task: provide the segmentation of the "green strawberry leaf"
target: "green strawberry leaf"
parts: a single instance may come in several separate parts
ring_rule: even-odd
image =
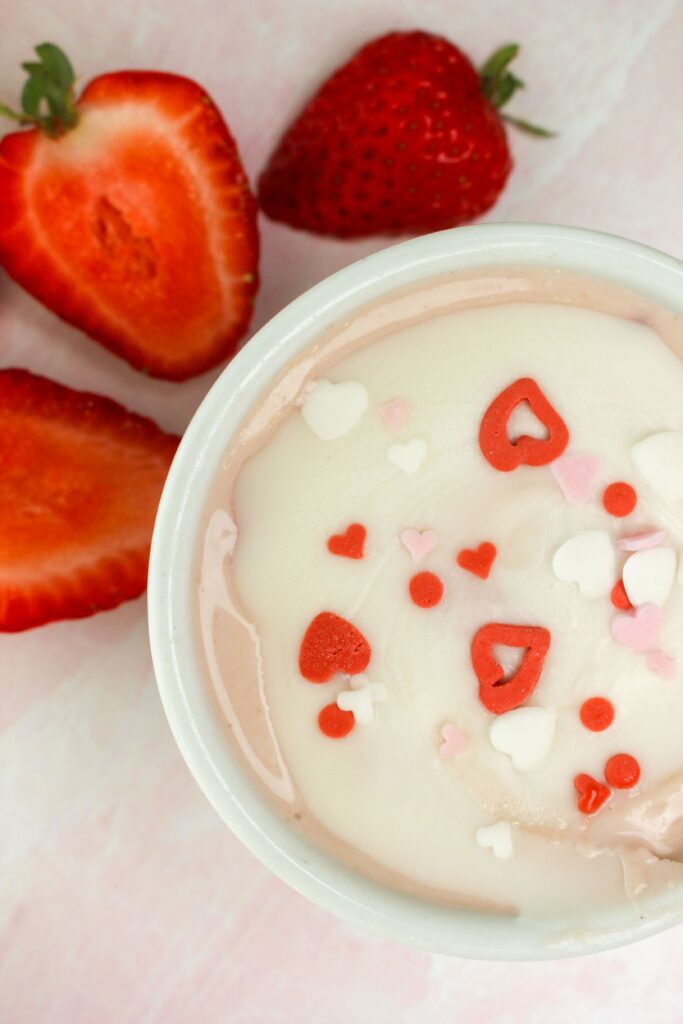
[[[28,61],[21,64],[28,76],[22,90],[21,99],[22,112],[18,113],[5,105],[0,105],[0,116],[8,117],[22,124],[31,124],[40,128],[50,137],[58,137],[77,124],[78,118],[73,97],[74,73],[70,61],[58,47],[50,43],[43,43],[34,48],[40,61]]]
[[[524,82],[509,70],[509,66],[518,54],[521,47],[516,43],[510,43],[501,47],[491,55],[479,70],[480,83],[482,93],[497,110],[502,110],[517,90],[524,87]],[[501,114],[502,119],[520,129],[537,137],[551,138],[555,133],[521,119],[507,114]]]

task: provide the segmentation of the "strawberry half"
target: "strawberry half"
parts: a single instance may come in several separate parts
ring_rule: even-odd
[[[421,233],[463,224],[481,215],[494,204],[513,166],[501,117],[538,136],[550,133],[498,112],[522,83],[507,69],[520,48],[513,43],[494,53],[478,73],[464,54],[445,39],[419,31],[391,33],[368,43],[330,77],[282,137],[259,180],[259,199],[266,215],[298,228],[348,238],[380,234]]]
[[[101,396],[74,391],[24,370],[0,370],[0,630],[15,632],[58,619],[85,617],[140,595],[145,589],[152,528],[161,490],[179,439],[161,431],[154,423]]]
[[[232,136],[214,103],[201,87],[189,79],[160,72],[123,71],[95,78],[76,101],[72,100],[73,70],[64,55],[49,43],[36,48],[41,63],[25,64],[30,76],[22,95],[24,112],[19,115],[0,107],[0,113],[36,127],[4,136],[0,144],[0,264],[26,290],[61,317],[150,375],[180,380],[202,372],[230,356],[249,325],[257,283],[258,240],[255,205]]]

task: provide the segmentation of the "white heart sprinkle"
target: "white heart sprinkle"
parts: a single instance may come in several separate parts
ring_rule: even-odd
[[[515,769],[523,771],[531,769],[541,762],[549,752],[555,733],[556,715],[554,711],[538,707],[522,707],[496,717],[491,724],[489,731],[490,742],[495,749],[510,756]]]
[[[375,714],[374,704],[383,701],[387,695],[387,689],[384,684],[377,682],[370,682],[366,674],[360,674],[355,677],[351,677],[350,682],[351,689],[340,693],[337,698],[336,704],[341,710],[353,712],[356,722],[362,725],[374,722]]]
[[[581,593],[588,598],[597,598],[610,592],[614,583],[616,568],[616,554],[608,532],[597,530],[589,530],[576,534],[559,547],[554,556],[552,566],[556,577],[563,581],[576,583]]]
[[[368,395],[364,385],[354,381],[345,381],[337,384],[325,379],[319,379],[305,396],[302,405],[302,413],[307,424],[318,437],[324,440],[333,440],[348,434],[354,427],[368,407]]]
[[[415,438],[403,444],[399,443],[392,444],[387,451],[387,457],[390,462],[408,474],[415,473],[421,466],[428,452],[428,447],[424,439]]]
[[[499,821],[492,825],[479,828],[476,833],[476,842],[485,849],[491,849],[494,855],[500,859],[509,859],[513,853],[512,831],[509,821]]]
[[[637,607],[644,604],[652,604],[662,607],[666,601],[676,576],[677,558],[674,550],[665,546],[636,552],[627,559],[623,571],[623,584],[631,604]]]
[[[663,431],[652,435],[637,443],[630,451],[634,463],[647,482],[660,496],[667,500],[675,500],[683,498],[683,433],[676,431]]]

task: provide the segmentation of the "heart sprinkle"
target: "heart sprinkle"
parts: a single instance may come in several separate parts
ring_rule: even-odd
[[[444,591],[444,587],[439,577],[432,573],[424,571],[417,574],[412,577],[409,583],[409,593],[412,600],[418,607],[425,608],[431,608],[437,605],[441,601]]]
[[[456,559],[457,563],[460,567],[482,579],[487,579],[489,575],[497,553],[496,546],[489,542],[483,542],[475,549],[462,549],[458,554]]]
[[[579,811],[587,815],[595,814],[610,797],[611,793],[609,788],[589,775],[582,772],[574,778],[574,785],[579,795],[577,803]]]
[[[403,397],[398,397],[380,405],[377,410],[379,415],[387,429],[392,433],[397,434],[403,429],[407,422],[412,408],[410,401]]]
[[[631,450],[632,460],[643,477],[658,495],[668,501],[675,501],[683,497],[683,433],[675,431],[664,431],[652,435],[637,443]]]
[[[323,734],[331,738],[342,738],[350,733],[354,727],[355,721],[353,712],[340,709],[336,703],[331,703],[323,707],[318,716],[318,721],[319,727]]]
[[[358,560],[363,558],[366,535],[366,531],[365,526],[355,523],[348,526],[344,533],[332,535],[327,542],[327,547],[330,553],[334,555]]]
[[[440,543],[441,538],[437,531],[430,529],[421,532],[411,527],[404,529],[400,535],[400,541],[406,549],[414,562],[418,562],[435,548]]]
[[[412,474],[418,471],[427,456],[428,447],[425,441],[419,438],[414,438],[404,444],[398,443],[391,445],[387,451],[387,457],[390,462],[407,474]]]
[[[618,580],[614,585],[610,594],[610,599],[613,606],[618,609],[623,610],[631,610],[633,606],[630,601],[627,594],[622,580]]]
[[[569,440],[569,433],[565,423],[547,399],[535,381],[529,378],[523,378],[516,381],[504,390],[494,399],[485,412],[480,425],[479,442],[481,452],[493,468],[503,472],[509,472],[521,465],[540,466],[553,462],[564,452]],[[512,441],[507,434],[508,424],[512,411],[522,402],[526,402],[535,416],[547,430],[548,438],[541,439],[523,435]]]
[[[514,768],[523,771],[531,769],[540,763],[548,754],[555,734],[556,716],[554,711],[539,707],[522,707],[496,717],[491,724],[489,730],[489,738],[494,749],[510,756]]]
[[[318,379],[305,394],[301,408],[304,419],[312,431],[323,440],[333,440],[346,435],[352,430],[368,407],[368,395],[364,385],[354,381],[347,381],[335,384],[325,379]]]
[[[582,705],[579,712],[580,719],[585,728],[593,732],[600,732],[605,730],[612,724],[615,714],[613,705],[607,698],[601,697],[594,697],[586,700]]]
[[[551,638],[549,631],[542,627],[521,626],[506,624],[490,623],[481,627],[474,635],[471,646],[471,662],[479,682],[479,700],[492,714],[502,714],[513,710],[523,704],[533,691],[541,676],[544,660],[550,646]],[[527,649],[516,673],[507,680],[503,668],[493,655],[494,644]]]
[[[636,552],[627,559],[623,571],[623,582],[626,593],[632,605],[654,604],[661,607],[665,604],[676,576],[677,558],[675,551],[667,547],[659,547]]]
[[[620,550],[632,552],[650,549],[659,546],[666,538],[666,530],[654,530],[645,531],[622,538],[618,542],[618,547]]]
[[[490,849],[495,856],[500,859],[509,859],[513,853],[512,831],[509,821],[499,821],[492,825],[479,828],[476,833],[476,841],[483,849]]]
[[[627,483],[620,481],[611,484],[607,486],[603,493],[602,500],[603,506],[608,513],[615,517],[622,518],[627,516],[632,513],[636,506],[637,502],[637,497],[636,492],[632,486]]]
[[[661,608],[653,604],[644,604],[637,608],[633,613],[618,615],[613,618],[611,625],[611,632],[614,639],[623,646],[638,652],[645,652],[654,648],[657,640],[663,617]]]
[[[337,673],[355,675],[364,671],[371,659],[371,648],[364,636],[350,622],[331,612],[321,612],[312,620],[305,633],[301,643],[299,658],[299,666],[302,676],[313,683],[325,683]]]
[[[442,759],[447,760],[451,759],[461,752],[467,746],[467,737],[456,724],[448,722],[441,727],[440,733],[442,741],[439,747],[439,753]]]
[[[387,689],[384,684],[377,682],[372,682],[364,675],[360,675],[349,682],[352,689],[343,691],[337,696],[337,705],[342,711],[352,712],[356,722],[362,725],[371,724],[375,718],[375,712],[374,705],[386,699]]]
[[[620,789],[632,788],[638,782],[640,775],[640,766],[637,760],[629,754],[620,753],[610,757],[606,763],[604,770],[605,779],[610,786]]]
[[[659,650],[652,650],[647,653],[646,658],[647,667],[666,681],[671,681],[676,678],[676,661],[664,652]]]
[[[553,571],[557,578],[565,582],[576,583],[582,595],[589,598],[596,598],[610,593],[615,575],[616,557],[611,538],[606,531],[596,530],[588,530],[579,533],[565,541],[555,553],[552,564]]]
[[[570,504],[577,505],[585,503],[592,496],[594,481],[600,467],[600,461],[592,455],[566,454],[551,463],[550,468],[565,498]]]

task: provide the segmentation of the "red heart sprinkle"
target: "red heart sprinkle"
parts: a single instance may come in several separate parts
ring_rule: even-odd
[[[589,775],[583,773],[576,776],[574,780],[574,785],[579,795],[577,803],[578,809],[583,813],[588,815],[596,813],[611,795],[609,788]]]
[[[569,434],[566,424],[550,403],[534,380],[526,377],[516,381],[500,393],[489,406],[482,419],[479,434],[479,445],[484,456],[495,469],[505,472],[512,471],[520,465],[539,466],[546,465],[558,458],[566,448],[569,440]],[[515,407],[526,400],[532,411],[548,432],[548,437],[543,439],[523,435],[513,441],[508,436],[507,429],[510,416]]]
[[[585,728],[591,731],[600,732],[608,728],[612,723],[614,719],[614,708],[611,702],[607,699],[603,697],[594,697],[586,700],[582,705],[579,712],[580,719]]]
[[[349,734],[354,727],[355,723],[355,717],[352,711],[341,710],[336,703],[331,703],[322,708],[318,716],[318,721],[319,727],[323,734],[331,738],[341,738]]]
[[[329,681],[337,672],[353,675],[363,672],[368,665],[371,655],[370,646],[360,631],[345,619],[331,612],[321,612],[312,621],[308,627],[302,640],[299,657],[299,666],[302,676],[313,683],[321,683]]]
[[[519,626],[506,624],[490,623],[480,628],[473,638],[471,646],[471,661],[479,682],[479,699],[492,714],[500,714],[513,710],[523,704],[533,691],[540,678],[545,657],[550,646],[551,638],[549,631],[542,627]],[[492,647],[496,644],[527,649],[516,673],[506,680],[504,670],[493,655]]]
[[[430,572],[425,571],[417,574],[412,577],[409,583],[409,593],[414,603],[418,606],[424,608],[429,608],[433,607],[439,603],[443,595],[444,587],[439,577]]]
[[[637,760],[631,755],[622,753],[611,756],[606,763],[604,771],[605,779],[612,787],[622,789],[632,788],[638,782],[640,775],[640,766]]]
[[[610,596],[611,603],[615,608],[626,611],[632,609],[633,607],[628,597],[622,580],[618,580],[612,589]]]
[[[487,579],[490,573],[492,566],[497,554],[497,549],[491,542],[484,542],[475,549],[463,549],[458,553],[456,561],[460,567],[482,579]]]
[[[365,526],[355,523],[348,526],[344,533],[332,535],[327,542],[327,548],[331,554],[352,559],[363,559],[364,547],[366,536],[366,531]]]
[[[605,509],[611,516],[622,518],[629,515],[635,508],[637,501],[637,495],[635,489],[627,483],[619,481],[611,484],[607,486],[603,493],[602,501]]]

